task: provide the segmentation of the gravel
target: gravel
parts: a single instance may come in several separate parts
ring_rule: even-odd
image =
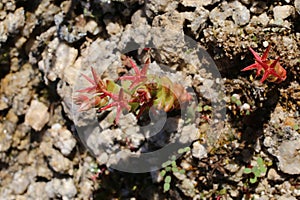
[[[0,148],[0,199],[111,199],[115,198],[130,199],[209,199],[222,198],[226,199],[247,198],[264,199],[299,199],[300,149],[299,122],[299,53],[300,34],[297,25],[300,12],[300,0],[270,1],[235,0],[231,1],[209,0],[204,1],[186,0],[141,1],[137,0],[123,1],[29,1],[2,0],[0,4]],[[122,113],[119,127],[114,124],[115,109],[98,115],[93,111],[79,113],[72,99],[77,90],[91,84],[82,75],[92,76],[89,68],[94,67],[103,77],[117,80],[119,73],[135,73],[128,68],[122,67],[121,54],[126,54],[142,62],[149,54],[142,51],[144,46],[157,46],[152,48],[150,70],[152,74],[166,75],[173,81],[195,90],[199,104],[195,109],[200,110],[196,119],[196,124],[188,124],[173,113],[163,114],[158,119],[150,115],[152,123],[142,125],[132,113]],[[181,155],[165,174],[172,177],[170,191],[163,193],[164,178],[158,179],[161,168],[151,173],[156,175],[155,185],[148,173],[133,174],[120,172],[109,165],[125,163],[129,155],[139,156],[162,148],[175,141],[185,143],[189,141],[191,150]],[[252,63],[254,58],[247,48],[252,47],[260,55],[270,45],[269,59],[280,57],[280,63],[288,72],[288,78],[282,83],[258,83],[255,73],[239,71]],[[263,160],[268,172],[260,176],[256,184],[250,184],[250,176],[244,173],[245,167],[254,166],[260,156]],[[230,100],[233,95],[240,100],[242,105],[237,105]],[[215,60],[212,64],[206,52]],[[213,72],[214,64],[218,69]],[[226,108],[226,117],[222,113]],[[142,48],[136,50],[137,44]],[[163,64],[166,68],[160,69]],[[177,171],[183,169],[184,173]]]

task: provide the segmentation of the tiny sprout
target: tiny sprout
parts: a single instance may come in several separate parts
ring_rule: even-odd
[[[262,176],[262,175],[266,173],[267,169],[263,160],[261,157],[258,157],[256,161],[257,163],[257,165],[252,167],[247,167],[244,169],[244,173],[247,174],[251,174],[252,176],[249,180],[251,184],[253,184],[257,182],[258,178]]]

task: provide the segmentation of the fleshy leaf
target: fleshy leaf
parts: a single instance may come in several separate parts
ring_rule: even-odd
[[[244,171],[245,174],[249,174],[252,173],[252,169],[248,168],[245,168]]]

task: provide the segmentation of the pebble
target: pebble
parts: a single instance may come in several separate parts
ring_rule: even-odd
[[[268,180],[276,181],[280,181],[284,179],[277,173],[277,172],[274,168],[270,168],[272,169],[269,169],[267,176]]]
[[[42,103],[37,100],[32,100],[29,108],[25,116],[25,124],[31,126],[34,130],[39,131],[46,125],[49,120],[50,116],[50,115],[48,112],[48,107]]]
[[[250,20],[250,12],[247,8],[247,7],[244,6],[240,3],[236,1],[236,3],[234,4],[232,17],[236,25],[242,26],[248,24]]]
[[[299,15],[300,13],[300,0],[296,0],[294,1],[294,5],[296,9],[296,10],[298,13]]]
[[[297,198],[292,196],[291,194],[285,194],[277,198],[279,200],[297,200]]]
[[[8,150],[10,147],[11,146],[13,137],[12,136],[15,129],[15,125],[13,125],[10,121],[9,123],[8,121],[4,123],[0,123],[0,152],[4,152]]]
[[[250,106],[248,103],[244,103],[241,107],[240,109],[243,110],[250,110],[251,107]]]
[[[37,174],[35,167],[31,166],[29,166],[14,173],[12,183],[11,181],[10,188],[13,190],[14,194],[23,194],[26,190],[28,187],[30,183],[34,181]]]
[[[225,20],[231,16],[235,24],[241,26],[246,25],[250,20],[250,11],[243,5],[239,2],[237,1],[233,1],[229,3],[225,2],[223,2],[217,7],[212,10],[209,15],[211,21],[213,22],[215,26],[218,25],[220,26],[224,25],[225,21]]]
[[[294,13],[294,7],[290,5],[285,5],[283,6],[275,6],[273,9],[274,17],[275,21],[278,20],[282,20],[287,18]]]
[[[187,179],[184,179],[179,187],[182,192],[188,197],[194,197],[196,193],[195,194],[195,189],[194,184],[196,184],[195,181],[193,181],[189,179],[185,178]]]
[[[69,179],[60,179],[56,178],[46,183],[45,190],[49,197],[52,198],[61,197],[65,200],[74,199],[75,195],[77,194],[77,190],[74,183],[72,179],[68,178]]]
[[[12,190],[13,190],[15,194],[23,194],[26,190],[28,186],[30,183],[30,181],[27,176],[23,171],[19,171],[15,173],[13,177],[13,180],[10,186]]]
[[[122,32],[123,28],[118,24],[120,23],[116,23],[110,22],[106,25],[106,29],[108,33],[108,34],[113,35],[115,35],[121,32]]]
[[[240,168],[239,165],[235,164],[230,164],[230,163],[226,165],[225,164],[225,169],[226,169],[232,173],[233,173],[237,172]]]
[[[68,156],[76,145],[76,141],[72,135],[72,133],[67,129],[62,127],[60,124],[56,123],[57,124],[53,124],[50,130],[51,134],[51,135],[54,139],[53,144],[54,142],[54,146],[58,148],[61,152],[63,155]]]
[[[263,44],[263,45],[266,49],[269,45],[269,42],[268,41],[264,41]]]
[[[14,13],[9,13],[6,18],[6,24],[8,32],[9,33],[15,34],[19,32],[22,27],[23,27],[25,23],[24,9],[23,7],[19,7]]]
[[[73,171],[72,167],[73,167],[72,163],[69,159],[65,157],[57,150],[52,147],[52,143],[48,141],[43,141],[40,145],[40,149],[43,153],[48,159],[48,162],[52,169],[56,172],[63,174],[69,174],[69,175],[73,174]]]
[[[35,199],[47,199],[49,198],[46,192],[45,191],[46,182],[35,182],[31,183],[28,187],[26,195],[26,199],[32,200]]]
[[[198,142],[195,142],[193,143],[192,154],[193,157],[200,159],[207,157],[207,151],[204,146],[197,141]]]
[[[279,147],[279,152],[277,157],[279,161],[279,169],[285,173],[294,175],[296,174],[300,174],[300,156],[299,152],[300,146],[300,139],[292,141],[284,141]]]

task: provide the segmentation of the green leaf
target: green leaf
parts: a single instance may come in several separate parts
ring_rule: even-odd
[[[244,171],[245,174],[249,174],[252,173],[252,169],[248,168],[245,168]]]
[[[266,173],[267,169],[267,168],[263,166],[262,168],[261,166],[261,172],[262,174]]]
[[[176,161],[172,161],[172,167],[176,167],[177,166]]]
[[[160,173],[160,176],[163,177],[166,175],[166,171],[164,170],[163,169]]]
[[[172,167],[172,171],[174,172],[178,172],[179,171],[177,167]]]
[[[185,147],[184,150],[186,152],[190,151],[192,149],[189,147]]]
[[[234,102],[234,104],[237,100],[238,99],[234,96],[231,96],[231,102]]]
[[[257,164],[260,166],[264,166],[264,162],[262,158],[260,157],[258,157],[257,160]]]
[[[261,173],[260,167],[259,169],[256,165],[255,168],[254,166],[252,170],[255,176],[258,177],[262,174]]]
[[[127,80],[121,80],[121,84],[122,88],[126,91],[129,91],[129,88],[131,84],[131,81]],[[135,90],[132,90],[133,93]]]
[[[132,110],[133,112],[137,110],[139,107],[140,106],[139,103],[133,102],[129,103],[129,104],[131,108],[131,112]]]
[[[120,90],[120,86],[115,83],[115,82],[111,80],[107,80],[106,82],[107,86],[107,88],[106,88],[108,92],[115,93],[113,94],[118,94]]]
[[[207,105],[206,104],[203,108],[204,112],[205,111],[211,110],[211,107]]]
[[[202,107],[198,106],[197,109],[198,112],[202,112],[203,111]]]
[[[241,106],[242,104],[240,100],[238,100],[235,102],[237,106]]]
[[[165,192],[169,191],[170,187],[170,184],[168,183],[164,183],[164,192]]]
[[[171,158],[173,164],[173,160],[174,162],[176,160],[176,156],[174,154]]]
[[[180,175],[181,174],[185,174],[185,170],[184,169],[180,169],[182,170],[179,170]]]
[[[182,148],[177,151],[180,155],[181,154],[185,152],[183,148]]]
[[[169,175],[165,177],[164,182],[166,183],[170,183],[171,181],[171,175],[170,177]]]
[[[164,169],[168,172],[169,171],[171,171],[171,167],[169,166]]]
[[[167,111],[171,110],[173,106],[175,101],[175,97],[171,94],[170,93],[167,97],[166,95],[165,102],[164,110]]]
[[[257,182],[257,177],[255,176],[254,178],[250,178],[250,183],[254,184],[255,183]]]
[[[169,160],[165,162],[162,164],[162,167],[164,168],[171,164],[171,161]]]

